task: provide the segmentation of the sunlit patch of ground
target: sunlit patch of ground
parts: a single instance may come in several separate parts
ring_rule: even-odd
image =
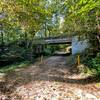
[[[82,77],[78,74],[77,70],[74,66],[69,63],[71,59],[70,58],[70,57],[57,56],[53,56],[43,60],[42,63],[38,62],[35,63],[35,64],[25,68],[21,69],[17,69],[13,72],[10,72],[8,73],[4,76],[5,80],[0,82],[0,100],[40,100],[100,100],[100,92],[99,88],[96,88],[95,85],[96,80],[94,79],[93,81],[91,77]]]

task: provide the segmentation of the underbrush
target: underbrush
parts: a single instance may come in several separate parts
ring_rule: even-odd
[[[86,69],[86,73],[89,74],[96,75],[100,75],[100,53],[98,53],[96,57],[92,58],[87,58],[89,59],[85,60],[84,64],[87,66]]]
[[[10,47],[10,48],[8,48],[9,49],[8,51],[4,51],[0,53],[0,67],[8,66],[9,65],[10,66],[11,64],[19,63],[24,61],[32,61],[33,60],[34,61],[34,59],[32,59],[33,58],[33,54],[32,54],[30,49],[25,49],[25,48],[17,47],[17,46],[13,48],[13,47],[12,48]],[[32,59],[32,60],[31,60]]]
[[[15,71],[17,68],[23,68],[28,66],[32,63],[29,61],[24,61],[22,62],[21,62],[17,63],[19,62],[6,66],[0,68],[0,73],[3,73]]]

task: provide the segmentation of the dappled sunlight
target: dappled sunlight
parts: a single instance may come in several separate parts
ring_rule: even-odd
[[[0,100],[99,100],[100,98],[100,22],[100,0],[0,0]]]
[[[54,91],[58,88],[60,88],[66,86],[67,90],[69,87],[71,91],[71,87],[75,88],[79,87],[78,88],[82,89],[86,88],[90,90],[91,90],[91,87],[94,91],[98,91],[99,90],[95,88],[91,85],[98,82],[100,82],[100,80],[98,80],[97,76],[86,77],[82,78],[78,72],[77,68],[76,67],[72,65],[67,62],[68,57],[59,57],[61,56],[55,57],[55,56],[44,60],[43,63],[37,62],[33,65],[28,66],[30,67],[21,68],[21,69],[19,68],[14,71],[6,73],[6,75],[4,75],[5,80],[4,82],[0,82],[0,93],[2,94],[6,94],[6,96],[9,96],[9,94],[13,94],[13,96],[15,96],[17,92],[23,95],[24,95],[24,91],[26,93],[28,91],[33,91],[32,94],[32,95],[36,95],[34,93],[37,91],[41,90],[43,88],[48,88],[52,89],[49,91]],[[20,98],[20,95],[17,95],[17,98]],[[57,62],[54,64],[52,63]],[[66,88],[61,89],[64,90],[64,89]],[[34,90],[34,91],[32,90],[33,88]]]

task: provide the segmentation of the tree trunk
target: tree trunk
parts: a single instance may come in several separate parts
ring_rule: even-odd
[[[45,37],[47,37],[47,30],[46,21],[45,24]]]
[[[99,15],[100,16],[98,11],[97,10],[96,15],[97,27],[97,36],[96,36],[98,43],[98,49],[100,49],[100,24],[99,23],[100,19]]]
[[[25,31],[25,48],[27,49],[28,48],[28,44],[27,33]]]
[[[1,33],[1,47],[2,53],[4,50],[4,35],[2,31]]]

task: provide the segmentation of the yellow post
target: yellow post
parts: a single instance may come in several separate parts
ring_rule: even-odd
[[[80,55],[78,55],[77,58],[77,63],[79,67],[80,64]]]
[[[43,61],[43,54],[41,57],[41,64]]]

